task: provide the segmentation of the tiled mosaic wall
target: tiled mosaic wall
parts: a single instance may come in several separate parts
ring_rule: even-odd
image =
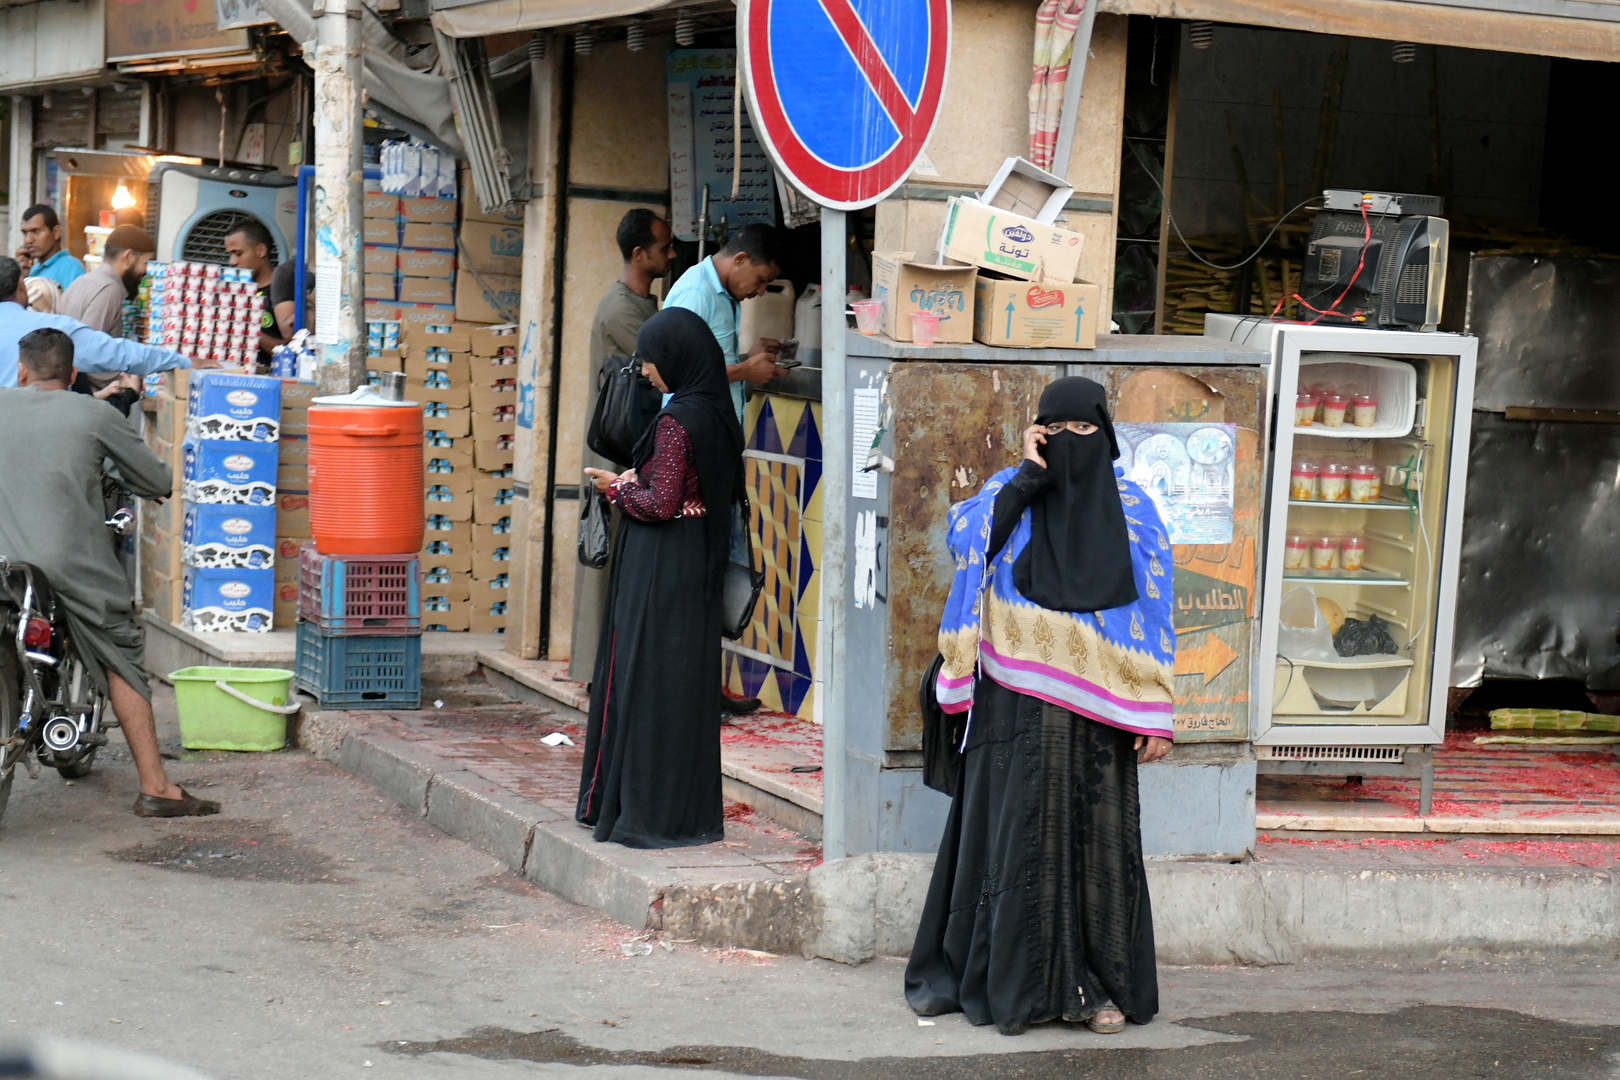
[[[766,582],[750,628],[735,642],[725,641],[725,679],[729,690],[735,694],[761,697],[764,707],[816,720],[815,692],[820,603],[821,515],[821,403],[780,396],[755,394],[751,396],[743,419],[747,443],[745,469],[753,515],[751,525],[756,554],[766,571]]]

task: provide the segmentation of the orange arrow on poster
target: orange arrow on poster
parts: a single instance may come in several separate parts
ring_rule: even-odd
[[[1203,643],[1189,648],[1177,648],[1174,670],[1175,676],[1203,674],[1204,686],[1208,684],[1238,658],[1238,653],[1221,638],[1213,634],[1208,634]]]

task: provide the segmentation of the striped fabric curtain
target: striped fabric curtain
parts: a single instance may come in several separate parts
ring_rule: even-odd
[[[1044,169],[1052,169],[1055,145],[1076,30],[1088,0],[1042,0],[1037,12],[1032,79],[1029,94],[1030,120],[1030,161]]]

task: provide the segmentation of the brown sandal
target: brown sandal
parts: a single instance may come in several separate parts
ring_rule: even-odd
[[[154,796],[144,793],[139,794],[134,802],[133,811],[136,816],[155,818],[167,818],[214,815],[220,812],[221,806],[219,802],[196,798],[182,788],[181,799],[172,799]]]
[[[1114,1034],[1122,1032],[1127,1022],[1123,1013],[1117,1006],[1109,1005],[1100,1009],[1086,1021],[1088,1027],[1093,1031],[1100,1034]],[[1119,1016],[1118,1022],[1104,1022],[1099,1018],[1109,1011]]]

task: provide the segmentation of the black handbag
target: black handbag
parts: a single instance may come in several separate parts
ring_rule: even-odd
[[[942,653],[937,655],[921,679],[918,690],[919,704],[922,716],[923,778],[925,786],[953,797],[956,793],[961,744],[965,714],[950,714],[941,709],[937,700],[936,683],[944,662]]]
[[[728,561],[722,585],[722,635],[731,640],[739,639],[749,625],[763,588],[765,577],[763,569],[755,570],[754,547],[749,522],[752,506],[740,481],[733,509],[733,534],[740,527],[745,543],[747,563],[743,565],[733,559]]]
[[[622,467],[630,467],[634,446],[661,405],[661,394],[640,371],[641,363],[638,359],[609,355],[602,360],[596,407],[587,430],[586,443],[591,451]]]
[[[580,563],[590,568],[601,569],[607,565],[611,548],[610,507],[605,494],[597,490],[587,477],[587,482],[581,488],[580,498],[581,506],[578,534],[577,550]]]

